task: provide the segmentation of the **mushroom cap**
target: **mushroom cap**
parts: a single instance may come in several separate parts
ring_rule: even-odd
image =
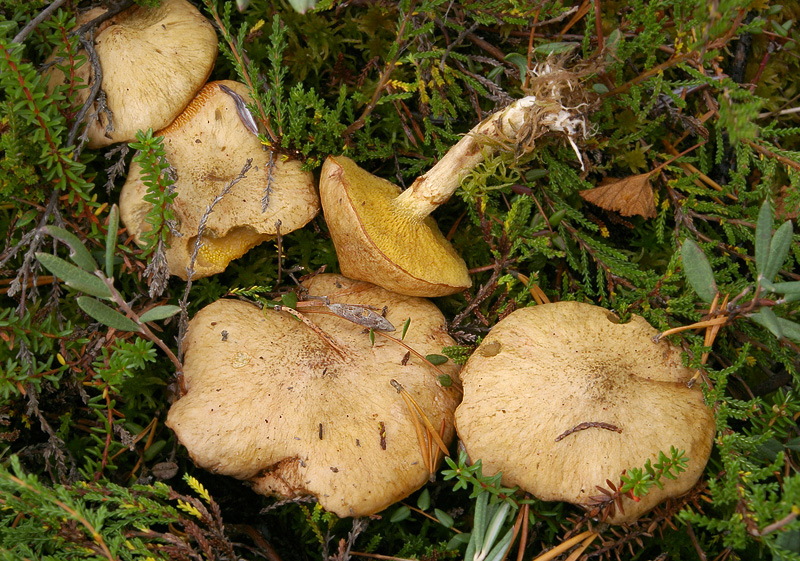
[[[200,251],[195,264],[194,279],[222,272],[231,260],[238,258],[255,246],[276,236],[278,220],[282,235],[298,229],[309,222],[319,211],[319,202],[312,173],[302,170],[302,164],[296,160],[285,160],[266,151],[260,141],[240,120],[235,100],[221,88],[225,86],[249,102],[248,88],[243,84],[231,81],[220,81],[207,84],[181,115],[169,126],[157,133],[164,136],[165,156],[178,174],[174,187],[178,193],[172,206],[179,223],[177,230],[182,236],[171,236],[166,256],[170,273],[186,279],[201,219],[214,199],[220,194],[228,183],[239,175],[246,160],[252,158],[252,169],[214,207],[208,217]],[[141,234],[150,228],[145,219],[152,205],[144,199],[148,189],[140,177],[141,166],[133,162],[120,195],[120,215],[130,234],[141,244]],[[262,197],[269,184],[271,191],[266,211],[262,213]]]
[[[162,129],[177,117],[207,80],[213,68],[218,49],[217,36],[211,23],[187,0],[163,0],[159,7],[150,8],[136,5],[116,16],[102,26],[95,39],[95,47],[103,73],[102,86],[108,107],[112,113],[113,130],[107,133],[108,116],[102,111],[88,130],[89,148],[97,148],[118,142],[134,142],[137,130]],[[91,66],[87,60],[76,72],[88,85],[91,75]],[[74,92],[75,103],[80,107],[87,98],[90,88],[86,87]],[[65,81],[64,73],[54,69],[49,79],[50,88]],[[81,22],[88,21],[103,12],[94,10],[80,18]],[[90,114],[97,110],[96,102]]]
[[[654,487],[636,503],[626,495],[623,499],[624,513],[618,511],[607,521],[617,523],[633,521],[660,502],[688,491],[698,481],[710,454],[715,428],[714,416],[704,402],[700,387],[686,387],[694,372],[682,365],[680,349],[665,341],[654,343],[652,337],[658,332],[641,317],[634,315],[629,323],[618,323],[612,313],[602,308],[578,302],[561,302],[520,309],[498,322],[461,370],[465,398],[455,414],[458,433],[473,461],[481,458],[486,475],[502,471],[504,485],[517,485],[543,500],[589,505],[591,496],[599,495],[596,486],[605,487],[607,478],[616,483],[624,470],[643,467],[648,459],[655,461],[660,450],[669,453],[671,446],[685,451],[689,466],[676,480],[662,479],[665,488]],[[606,427],[579,427],[584,423],[606,423]]]
[[[320,183],[320,195],[325,216],[335,247],[342,273],[349,277],[374,283],[387,289],[405,295],[434,297],[456,293],[469,287],[471,282],[465,263],[442,234],[432,218],[416,219],[398,211],[392,204],[401,192],[399,187],[364,170],[346,156],[327,157],[322,169]]]
[[[187,393],[173,404],[166,420],[197,465],[211,471],[251,481],[256,492],[287,497],[315,495],[323,507],[339,516],[361,516],[378,512],[424,485],[429,475],[423,463],[411,414],[390,381],[395,378],[417,402],[436,429],[445,422],[444,442],[453,438],[453,413],[460,397],[456,389],[440,387],[435,371],[413,355],[403,363],[408,349],[377,335],[373,346],[364,327],[328,313],[313,313],[305,307],[302,313],[333,338],[347,353],[344,359],[307,326],[285,312],[267,311],[242,301],[220,300],[202,309],[191,321],[185,339],[184,379]],[[398,295],[369,284],[326,273],[304,283],[311,295],[328,295],[334,302],[387,307],[386,318],[397,327],[412,318],[403,342],[422,354],[437,353],[454,341],[446,334],[443,316],[430,301]],[[438,367],[457,381],[457,367],[448,362]]]

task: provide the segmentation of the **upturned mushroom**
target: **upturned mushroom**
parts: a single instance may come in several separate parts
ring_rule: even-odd
[[[441,386],[432,367],[398,343],[377,335],[372,345],[367,328],[320,308],[324,313],[313,313],[313,308],[302,308],[302,314],[315,328],[282,311],[264,310],[243,301],[220,300],[203,309],[191,320],[185,341],[184,380],[187,392],[171,406],[167,422],[199,467],[249,481],[258,493],[288,497],[314,495],[325,509],[341,516],[362,516],[378,512],[422,486],[430,476],[422,457],[412,414],[396,387],[401,385],[437,429],[444,426],[443,438],[446,443],[453,437],[453,414],[459,398],[458,390]],[[310,296],[328,296],[331,303],[373,307],[397,328],[411,319],[403,343],[424,356],[453,344],[445,329],[444,318],[432,302],[394,294],[373,285],[326,273],[304,283]],[[438,367],[457,381],[457,367],[449,363]]]
[[[622,501],[624,512],[617,510],[607,521],[614,523],[631,522],[666,499],[686,493],[699,479],[710,455],[715,428],[713,414],[704,402],[701,388],[687,386],[694,372],[682,365],[680,349],[664,341],[655,344],[652,338],[657,332],[641,317],[634,315],[628,323],[620,323],[607,309],[576,302],[562,302],[520,309],[497,323],[462,369],[464,398],[456,413],[457,431],[472,460],[481,459],[485,474],[502,472],[504,485],[516,485],[543,500],[569,502],[588,507],[608,480],[617,482],[624,470],[643,467],[648,460],[656,461],[660,451],[683,450],[688,460],[687,469],[674,480],[662,479],[663,489],[654,487],[637,502],[625,495]]]
[[[133,6],[103,23],[98,30],[94,43],[102,73],[102,87],[111,119],[107,111],[99,111],[98,102],[94,103],[89,114],[98,114],[88,128],[89,148],[99,148],[113,143],[134,141],[137,130],[161,129],[174,120],[189,103],[209,77],[216,59],[218,44],[213,25],[187,0],[163,0],[158,7]],[[91,65],[87,59],[74,73],[85,84],[91,84],[93,77]],[[54,67],[47,81],[50,89],[67,81],[64,73]],[[77,107],[83,106],[91,89],[84,87],[74,92],[74,100]],[[104,13],[103,9],[94,9],[77,18],[79,26]],[[82,49],[79,54],[87,55]]]
[[[549,132],[563,133],[578,153],[573,138],[586,133],[585,121],[578,112],[563,105],[565,92],[579,87],[574,76],[562,71],[549,82],[543,73],[542,95],[525,97],[487,118],[468,133],[432,168],[404,191],[397,186],[362,169],[346,156],[329,157],[323,165],[320,182],[320,194],[325,218],[335,245],[342,273],[349,277],[374,283],[401,294],[432,297],[453,294],[472,285],[465,263],[442,234],[430,214],[451,197],[465,174],[483,161],[486,156],[500,150],[509,150],[519,155],[532,151],[536,139]]]
[[[240,116],[250,98],[245,84],[229,81],[208,83],[181,115],[171,124],[156,134],[163,135],[166,157],[177,173],[176,192],[173,208],[179,223],[177,229],[180,236],[170,236],[166,259],[171,274],[187,279],[201,219],[207,214],[207,221],[194,269],[193,279],[222,272],[232,260],[240,257],[256,245],[274,238],[278,232],[286,234],[306,225],[319,212],[319,201],[312,174],[303,170],[301,162],[282,158],[266,150]],[[141,167],[133,162],[120,195],[120,215],[129,232],[139,244],[143,232],[151,227],[145,220],[152,205],[144,200],[148,189],[140,176]],[[247,159],[252,159],[252,169],[220,200],[209,215],[206,210],[228,183],[239,175]]]

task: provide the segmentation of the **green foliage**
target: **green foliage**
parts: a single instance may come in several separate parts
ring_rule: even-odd
[[[140,239],[142,250],[142,257],[146,258],[156,252],[162,252],[169,247],[168,243],[172,226],[176,220],[172,207],[177,194],[174,190],[175,177],[170,172],[170,165],[166,158],[163,142],[163,136],[154,136],[151,128],[146,132],[138,131],[137,136],[137,142],[130,143],[130,147],[137,151],[132,161],[140,166],[140,177],[146,188],[143,200],[152,205],[144,220],[149,227],[143,229]]]
[[[671,447],[669,457],[663,451],[659,451],[657,463],[653,464],[648,458],[643,468],[634,467],[629,469],[621,477],[623,485],[619,490],[623,493],[630,492],[634,498],[642,498],[654,486],[663,488],[662,478],[673,480],[677,479],[678,475],[685,471],[689,458],[685,457],[685,452]]]

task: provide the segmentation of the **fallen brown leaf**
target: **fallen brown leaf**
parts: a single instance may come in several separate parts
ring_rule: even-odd
[[[651,172],[628,177],[622,179],[606,178],[600,186],[593,189],[586,190],[579,193],[582,198],[606,210],[617,211],[623,216],[641,215],[645,218],[653,218],[657,215],[655,206],[653,190],[650,182]]]

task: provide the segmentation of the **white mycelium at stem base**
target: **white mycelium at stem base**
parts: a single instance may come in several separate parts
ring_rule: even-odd
[[[559,103],[551,101],[537,103],[536,96],[527,96],[516,101],[506,108],[488,118],[475,127],[447,152],[443,158],[429,171],[416,179],[412,185],[392,202],[397,212],[410,220],[420,221],[449,199],[458,187],[464,173],[473,169],[500,146],[507,144],[528,153],[533,147],[533,139],[548,132],[561,132],[565,134],[580,160],[580,153],[572,138],[577,134],[579,128],[585,130],[583,119],[576,117]]]

